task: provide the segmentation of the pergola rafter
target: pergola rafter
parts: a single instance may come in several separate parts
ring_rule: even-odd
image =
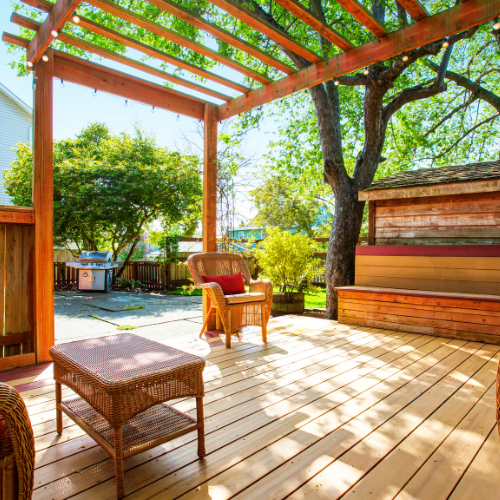
[[[399,2],[415,21],[423,20],[425,17],[429,17],[429,14],[423,5],[417,0],[399,0]]]
[[[34,64],[42,57],[45,50],[49,47],[53,40],[52,31],[58,31],[62,29],[82,2],[82,0],[62,0],[57,2],[53,10],[45,20],[39,32],[31,41],[27,50],[27,61]]]
[[[52,79],[57,78],[204,121],[205,140],[203,224],[204,252],[216,251],[217,122],[297,92],[372,65],[492,20],[500,14],[500,0],[467,0],[430,17],[419,0],[398,0],[416,22],[391,33],[356,0],[339,0],[339,4],[378,38],[356,47],[296,0],[275,0],[300,21],[345,51],[325,60],[288,34],[276,24],[272,24],[234,0],[208,0],[213,4],[259,32],[273,42],[310,62],[310,66],[298,71],[272,55],[170,0],[147,0],[150,4],[190,24],[288,75],[276,81],[188,38],[106,0],[87,0],[102,11],[210,58],[263,85],[253,89],[187,62],[92,20],[81,18],[79,26],[107,39],[242,93],[234,98],[172,75],[74,35],[62,31],[80,0],[59,0],[54,4],[41,0],[21,0],[29,5],[50,13],[42,24],[17,14],[12,17],[13,22],[37,32],[32,40],[5,33],[2,40],[27,49],[27,61],[34,62],[36,85],[34,101],[34,151],[35,277],[37,300],[35,313],[37,362],[48,360],[48,349],[54,342],[53,321],[49,321],[53,307],[52,224],[52,154]],[[113,70],[81,58],[48,48],[53,38],[51,30],[59,31],[59,39],[78,48],[225,101],[219,105]],[[47,50],[46,62],[37,62]],[[39,293],[52,296],[38,298]],[[205,296],[204,309],[209,305]]]
[[[147,19],[108,0],[87,0],[89,3],[102,10],[125,20],[157,35],[201,54],[231,68],[260,83],[266,84],[272,81],[269,77],[247,67],[218,52],[188,38]]]
[[[185,70],[202,77],[233,89],[243,93],[249,92],[249,88],[245,86],[222,77],[216,74],[200,68],[179,58],[170,55],[160,50],[138,41],[132,38],[86,18],[81,17],[78,25],[87,30],[99,35],[107,38],[149,56]],[[37,1],[37,8],[50,13],[54,5],[47,1]]]
[[[240,6],[231,0],[208,0],[214,5],[268,37],[269,39],[301,56],[312,63],[317,63],[323,59],[315,53],[295,40],[289,35],[274,26],[270,23],[262,19],[244,7]]]
[[[287,74],[295,72],[294,68],[281,61],[277,58],[244,40],[235,36],[228,31],[204,19],[200,16],[176,4],[170,0],[148,0],[149,3],[170,14],[229,44],[238,49],[275,68]]]
[[[341,34],[329,26],[321,19],[303,6],[296,0],[276,0],[276,2],[289,12],[312,28],[332,43],[343,50],[349,50],[355,46]]]
[[[211,96],[224,101],[230,101],[231,97],[191,81],[176,76],[123,55],[89,42],[80,39],[72,35],[61,33],[59,39],[65,43],[102,57],[125,65],[171,82]],[[30,30],[37,31],[40,27],[40,23],[29,18],[13,13],[11,17],[12,22]]]

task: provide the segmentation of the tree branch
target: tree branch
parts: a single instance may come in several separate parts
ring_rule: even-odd
[[[482,126],[488,123],[493,121],[500,116],[500,113],[497,113],[485,119],[478,123],[468,130],[458,139],[449,147],[443,152],[436,156],[434,159],[436,159],[446,155],[450,151],[466,137]]]
[[[386,69],[383,73],[377,76],[379,78],[383,78],[389,81],[393,81],[398,77],[412,64],[421,58],[432,55],[437,55],[441,51],[444,40],[440,40],[415,49],[405,54],[409,58],[405,62],[400,56],[393,59],[391,66]],[[470,38],[475,34],[479,27],[475,27],[468,30],[452,35],[448,39],[450,46],[461,40]]]
[[[450,44],[446,49],[439,67],[437,67],[437,75],[435,81],[429,86],[423,86],[419,85],[405,89],[384,107],[382,114],[383,115],[383,119],[386,124],[393,114],[407,104],[413,102],[433,96],[443,92],[446,90],[446,85],[444,81],[445,75],[451,56],[453,48],[453,44]]]
[[[424,138],[427,137],[434,132],[444,123],[448,120],[454,115],[462,109],[464,109],[477,100],[477,97],[472,96],[461,104],[453,109],[438,122],[425,133]]]
[[[486,89],[479,84],[463,76],[448,70],[444,75],[447,79],[452,81],[471,92],[473,96],[488,103],[496,109],[500,114],[500,97],[492,92]],[[438,71],[437,65],[431,61],[425,60],[425,64],[432,70],[436,72]]]

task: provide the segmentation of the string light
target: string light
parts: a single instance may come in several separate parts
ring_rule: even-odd
[[[45,52],[42,57],[42,59],[44,62],[48,62],[49,60],[49,58],[47,54]]]
[[[180,120],[180,116],[178,113],[176,120],[178,123]]]
[[[340,82],[337,80],[335,80],[334,83],[337,87],[338,86],[340,85]]]
[[[31,61],[27,61],[27,67],[31,68],[33,67],[33,63]]]
[[[496,30],[500,30],[500,22],[496,21],[494,25],[493,26],[494,29]]]
[[[63,79],[60,80],[61,84],[60,82],[60,87],[63,88],[65,87]]]
[[[97,89],[95,89],[92,95],[94,96],[92,97],[97,97]]]
[[[57,38],[59,36],[59,32],[57,30],[53,30],[52,29],[51,34],[53,38]]]
[[[365,69],[364,69],[363,73],[365,76],[369,75],[369,69],[367,68]]]
[[[405,54],[406,55],[403,55],[402,59],[405,63],[407,60],[408,62],[409,56]]]
[[[128,100],[125,100],[124,105],[124,107],[128,107]]]
[[[76,12],[75,12],[72,17],[72,19],[73,23],[78,24],[79,24],[80,20],[80,18]]]
[[[153,106],[152,105],[151,113],[154,113],[155,111],[155,107]]]
[[[446,48],[445,49],[449,47],[450,44],[449,43],[447,40],[445,40],[442,45],[442,48]]]

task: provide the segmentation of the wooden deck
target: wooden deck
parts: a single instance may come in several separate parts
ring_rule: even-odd
[[[208,454],[203,461],[196,456],[195,432],[126,461],[126,491],[129,499],[249,499],[254,500],[323,498],[423,500],[491,500],[500,498],[500,444],[495,422],[495,382],[500,346],[369,328],[340,325],[332,321],[293,316],[270,320],[268,345],[263,345],[257,332],[248,332],[227,351],[218,338],[184,344],[186,350],[202,353],[207,359],[205,404]],[[51,377],[51,364],[0,373],[0,379],[18,388],[28,405],[36,438],[37,460],[34,500],[71,498],[98,500],[115,498],[113,461],[83,432],[68,419],[61,438],[55,432],[54,392]],[[194,400],[176,401],[176,406],[193,414]]]

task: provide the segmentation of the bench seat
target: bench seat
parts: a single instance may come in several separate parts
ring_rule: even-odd
[[[474,293],[444,292],[356,285],[336,288],[339,300],[338,317],[339,323],[381,328],[390,330],[432,335],[465,340],[490,343],[500,345],[500,296]]]

